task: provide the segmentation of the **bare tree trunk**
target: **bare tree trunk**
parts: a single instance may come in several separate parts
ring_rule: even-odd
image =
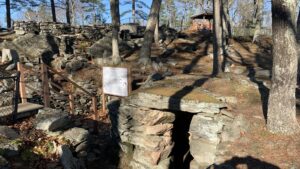
[[[272,80],[272,85],[270,90],[268,106],[267,123],[267,127],[269,131],[273,133],[284,134],[293,134],[299,131],[299,125],[296,118],[296,100],[295,96],[297,80],[297,66],[298,62],[297,55],[296,36],[295,32],[296,24],[296,0],[272,0],[272,12],[273,14],[272,19],[273,57]]]
[[[300,40],[300,8],[299,6],[299,11],[297,21],[297,39]]]
[[[180,23],[180,33],[183,29],[183,27],[184,17],[183,15]]]
[[[221,6],[221,0],[213,0],[214,11],[213,28],[213,33],[214,38],[213,47],[213,70],[212,74],[215,75],[216,75],[221,72],[223,72],[222,65],[224,58],[223,60],[223,55],[221,54],[222,36],[222,30],[221,13],[220,14]]]
[[[136,23],[136,9],[135,8],[136,0],[132,0],[132,13],[133,23]]]
[[[119,39],[118,40],[119,36],[120,18],[119,7],[119,0],[110,0],[110,10],[112,18],[112,58],[113,64],[117,65],[118,64],[121,62],[121,58],[119,54],[119,47],[118,43]]]
[[[96,9],[94,2],[93,4],[93,13],[94,11],[93,16],[93,25],[94,25],[98,24],[95,22],[97,22],[96,13],[95,7]]]
[[[254,0],[255,10],[256,11],[255,14],[255,29],[253,38],[252,43],[254,43],[257,39],[258,35],[259,35],[261,30],[262,18],[263,4],[263,0]]]
[[[66,19],[68,24],[71,24],[70,15],[70,0],[66,0]]]
[[[76,5],[75,0],[71,0],[71,9],[72,13],[71,11],[72,17],[72,25],[74,25],[75,27],[76,23]]]
[[[7,29],[11,28],[12,27],[11,24],[11,19],[10,4],[10,0],[6,0],[6,15]]]
[[[156,25],[155,27],[154,38],[155,43],[158,44],[159,42],[159,15],[158,13]]]
[[[140,56],[139,63],[142,64],[146,65],[146,64],[150,63],[151,49],[152,44],[154,36],[154,32],[157,21],[161,3],[162,0],[153,0],[152,3],[150,13],[148,19],[146,28],[144,36],[144,39],[142,47],[140,51]]]
[[[50,0],[51,4],[52,18],[53,22],[57,22],[56,18],[55,5],[54,0]]]
[[[229,13],[229,0],[223,0],[223,6],[222,4],[223,9],[222,14],[223,17],[224,27],[226,30],[227,37],[230,38],[232,37],[232,23]]]

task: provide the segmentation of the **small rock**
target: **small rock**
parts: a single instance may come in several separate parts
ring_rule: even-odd
[[[68,147],[69,146],[63,145],[62,145],[58,147],[58,153],[60,156],[60,160],[64,168],[65,169],[81,169],[82,167],[81,168],[79,160],[73,157],[72,153]]]
[[[15,156],[19,154],[19,148],[21,143],[17,140],[11,140],[5,139],[1,139],[0,142],[0,151],[1,155],[2,155],[6,157],[10,157]]]
[[[7,126],[0,126],[0,137],[3,137],[9,139],[15,139],[19,138],[19,134],[14,130],[10,128]]]
[[[10,164],[9,163],[4,157],[0,156],[0,169],[10,169]]]
[[[36,116],[36,126],[35,124],[36,129],[47,131],[53,131],[64,128],[65,127],[70,123],[70,121],[66,112],[63,112],[58,110],[47,108],[43,108],[45,109],[40,109],[37,115]]]
[[[88,146],[88,142],[86,141],[85,141],[81,143],[77,146],[76,145],[75,152],[78,152],[76,153],[87,150]]]
[[[76,145],[88,139],[89,134],[88,130],[81,128],[76,127],[72,128],[66,131],[62,134],[63,137],[72,142],[72,144]]]

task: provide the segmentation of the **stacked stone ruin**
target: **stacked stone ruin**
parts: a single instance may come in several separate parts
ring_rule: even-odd
[[[190,163],[190,169],[195,169],[206,168],[212,165],[224,162],[226,158],[226,152],[231,142],[239,138],[241,133],[246,125],[244,117],[234,115],[226,110],[227,103],[231,102],[235,102],[235,98],[219,96],[199,88],[193,90],[191,94],[186,93],[181,96],[185,91],[180,88],[174,88],[169,84],[163,84],[166,86],[157,86],[148,88],[135,92],[129,97],[120,102],[114,101],[108,105],[112,123],[112,132],[119,144],[126,160],[133,169],[167,169],[175,165],[179,167],[185,161],[188,153],[192,156],[193,160]],[[178,130],[182,130],[186,124],[187,126],[186,134],[182,132],[179,139],[188,140],[186,143],[182,142],[175,137],[174,134],[178,135]],[[190,148],[184,152],[185,156],[178,157],[177,150],[185,146]],[[171,91],[172,95],[167,91]]]
[[[13,23],[16,34],[21,35],[31,33],[43,35],[49,35],[57,37],[63,43],[60,43],[60,54],[71,54],[82,55],[82,56],[86,55],[86,48],[90,46],[95,42],[100,39],[111,31],[111,27],[110,25],[78,26],[71,26],[65,23],[41,22],[35,22],[31,21],[29,22],[21,21],[17,21]]]

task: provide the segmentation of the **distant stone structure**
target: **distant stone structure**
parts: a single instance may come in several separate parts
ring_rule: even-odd
[[[27,22],[23,21],[15,21],[14,24],[14,30],[17,35],[23,35],[31,33],[41,35],[50,35],[55,37],[59,39],[61,43],[59,43],[59,48],[60,54],[69,54],[86,55],[86,48],[92,45],[92,44],[106,35],[111,31],[111,25],[102,25],[86,26],[88,25],[80,26],[72,26],[68,24],[64,23],[44,22],[35,22],[31,21]]]
[[[189,30],[193,31],[206,30],[212,30],[212,27],[213,13],[203,13],[195,15],[194,15],[190,18],[192,19],[192,23],[189,29]]]
[[[112,30],[110,25],[102,25],[86,26],[88,25],[80,26],[72,26],[68,24],[64,23],[44,22],[37,22],[31,21],[27,22],[23,21],[17,21],[15,22],[14,23],[14,29],[16,33],[20,35],[29,33],[42,34],[40,35],[50,34],[56,36],[64,35],[68,34],[73,35],[78,34],[82,34],[86,37],[90,39],[99,39],[99,34],[103,35]]]

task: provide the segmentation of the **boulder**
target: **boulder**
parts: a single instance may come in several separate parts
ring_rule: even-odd
[[[4,157],[0,156],[0,169],[10,169],[10,164],[9,163]]]
[[[82,142],[87,140],[89,136],[89,134],[88,130],[81,128],[75,127],[73,128],[72,128],[66,131],[62,134],[62,138],[63,137],[68,140],[74,145],[76,145],[80,143],[82,143]]]
[[[84,168],[80,162],[77,158],[73,157],[73,155],[71,151],[68,147],[69,146],[63,145],[62,145],[58,147],[58,153],[60,157],[60,160],[64,168],[65,169],[82,169]]]
[[[68,118],[68,114],[67,112],[63,112],[59,110],[48,108],[43,108],[45,109],[40,109],[37,115],[36,116],[36,121],[35,128],[40,130],[49,131],[56,131],[60,129],[62,129],[66,127],[70,124],[70,119]]]
[[[112,54],[112,40],[111,36],[105,36],[105,37],[101,39],[92,45],[88,50],[88,54],[95,58],[101,58],[110,57]],[[119,43],[119,47],[120,55],[123,55],[131,51],[133,49],[124,41],[120,41]]]
[[[10,128],[7,126],[0,126],[0,137],[3,137],[9,139],[15,139],[19,138],[19,134],[14,130]]]
[[[2,138],[0,140],[0,155],[3,155],[5,157],[12,157],[18,155],[19,153],[21,142],[18,140],[13,140]]]
[[[11,62],[17,63],[19,60],[19,56],[17,51],[16,50],[3,48],[2,51],[2,55],[1,62],[3,63],[7,63],[13,61]]]
[[[58,40],[54,37],[49,35],[43,35],[27,34],[23,36],[20,36],[11,42],[6,41],[0,44],[0,49],[6,48],[7,49],[11,49],[17,51],[20,57],[24,57],[31,62],[38,63],[40,58],[41,59],[42,59],[44,63],[50,63],[52,59],[53,55],[59,53],[59,44]]]

